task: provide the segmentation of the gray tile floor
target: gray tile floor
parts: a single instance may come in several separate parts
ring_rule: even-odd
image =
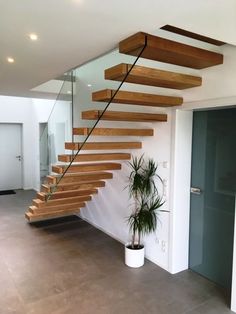
[[[130,269],[123,264],[123,246],[114,240],[85,222],[76,219],[32,226],[25,222],[23,214],[35,193],[31,191],[18,191],[16,195],[0,196],[0,314],[109,314],[141,314],[145,313],[162,314],[201,314],[220,314],[231,313],[225,293],[212,283],[192,272],[188,271],[172,276],[152,263],[147,261],[144,267],[137,269]]]

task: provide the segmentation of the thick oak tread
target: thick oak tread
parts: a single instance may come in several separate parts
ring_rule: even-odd
[[[81,196],[68,197],[64,198],[56,199],[51,199],[50,195],[47,197],[49,197],[48,200],[43,201],[39,199],[34,199],[33,202],[33,206],[42,209],[50,208],[56,206],[72,204],[76,203],[80,203],[88,201],[91,201],[92,198],[91,195]]]
[[[79,213],[80,209],[80,208],[76,209],[72,209],[52,211],[41,213],[33,214],[33,213],[29,211],[25,213],[25,217],[29,222],[33,222],[43,220],[50,219],[54,218],[67,216],[72,215]]]
[[[143,106],[158,107],[169,107],[178,106],[182,105],[183,101],[183,98],[181,97],[166,96],[160,95],[151,94],[135,92],[123,91],[122,91],[117,92],[117,93],[112,101],[112,103],[122,104],[135,105]],[[95,92],[92,95],[92,99],[93,101],[104,102],[109,102],[115,93],[116,91],[112,89],[103,89],[103,90]]]
[[[145,85],[167,88],[181,90],[194,87],[201,86],[202,82],[202,77],[195,76],[179,73],[152,68],[141,66],[135,65],[131,71],[126,79],[126,82],[131,83]],[[122,63],[115,66],[105,70],[105,79],[109,80],[122,81],[129,71],[132,66],[131,64]]]
[[[34,214],[43,213],[59,211],[68,210],[76,210],[85,207],[86,203],[84,202],[76,202],[74,203],[64,204],[52,206],[44,207],[38,207],[34,206],[34,205],[29,207],[29,211]]]
[[[123,149],[138,149],[142,148],[142,143],[140,142],[88,142],[84,144],[82,142],[80,143],[72,142],[74,143],[67,143],[69,142],[65,143],[65,149],[70,150],[104,150]]]
[[[140,53],[146,41],[147,45],[141,57],[162,62],[183,66],[192,68],[199,69],[205,68],[221,64],[223,63],[223,55],[218,53],[195,47],[160,37],[141,32],[140,32],[124,40],[119,43],[119,52],[127,54],[136,56]]]
[[[79,154],[75,157],[74,162],[78,162],[95,161],[117,160],[127,160],[131,159],[131,154],[129,153],[97,153],[95,154]],[[63,155],[58,155],[58,160],[62,162],[70,162],[72,161],[74,157],[73,155],[65,154]]]
[[[75,173],[69,174],[65,174],[63,178],[61,179],[60,183],[75,183],[73,182],[79,183],[93,181],[103,179],[111,179],[113,178],[113,174],[108,172],[96,172],[92,173],[88,173],[74,174]],[[49,184],[57,184],[60,178],[60,176],[47,176],[47,180]]]
[[[90,188],[90,189],[75,190],[61,191],[54,191],[54,192],[50,190],[50,188],[49,186],[47,192],[38,192],[36,197],[42,201],[46,201],[49,195],[50,195],[50,200],[55,200],[59,199],[75,197],[82,196],[86,196],[99,193],[97,189]],[[49,192],[51,191],[52,193]]]
[[[111,111],[107,111],[102,115],[103,110],[88,110],[90,111],[86,111],[82,112],[82,119],[91,120],[96,120],[100,118],[102,119],[100,120],[117,121],[140,122],[166,122],[167,120],[167,115],[165,114],[159,114],[143,113],[131,112]]]
[[[93,131],[91,128],[87,128],[85,127],[83,128],[74,128],[73,131],[73,135],[82,135],[86,136],[90,134],[91,133],[91,136],[153,136],[154,134],[154,130],[152,129],[138,129],[118,128],[95,128]]]
[[[121,164],[119,163],[106,162],[108,163],[103,162],[105,163],[98,163],[78,164],[71,164],[71,165],[67,170],[68,173],[83,172],[103,171],[106,170],[120,170],[121,168]],[[58,165],[52,167],[52,171],[56,173],[62,174],[68,166],[66,165]]]
[[[85,190],[88,190],[101,187],[105,187],[105,181],[91,180],[86,181],[88,182],[84,181],[76,183],[59,183],[55,188],[55,185],[51,184],[46,184],[42,185],[42,192],[45,193],[52,193],[56,196],[57,192],[59,195],[60,193],[73,192],[75,191],[80,192],[81,190],[82,194]]]
[[[165,96],[161,95],[151,94],[138,92],[124,91],[122,90],[117,92],[117,93],[112,101],[114,103],[126,104],[133,105],[150,106],[155,107],[169,107],[178,106],[182,105],[183,101],[183,98],[181,97]],[[98,102],[109,102],[113,96],[116,92],[117,91],[109,89],[106,89],[92,93],[92,100]]]

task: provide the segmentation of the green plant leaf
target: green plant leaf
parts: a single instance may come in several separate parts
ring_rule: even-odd
[[[132,213],[127,220],[131,231],[133,235],[132,238],[132,245],[134,245],[134,241],[135,235],[138,235],[138,244],[140,244],[140,236],[150,233],[156,230],[157,226],[158,218],[158,214],[161,212],[168,212],[160,209],[164,202],[162,198],[159,194],[158,190],[155,183],[155,178],[158,178],[163,185],[163,181],[157,173],[157,165],[153,159],[144,160],[143,154],[141,157],[132,157],[132,159],[129,163],[131,170],[129,177],[129,183],[128,185],[130,197],[133,197],[135,202],[134,209]]]

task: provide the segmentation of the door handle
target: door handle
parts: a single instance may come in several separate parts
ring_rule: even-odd
[[[22,160],[21,157],[21,155],[19,155],[15,157],[20,161]]]
[[[190,191],[192,194],[200,195],[202,192],[200,188],[196,187],[192,187],[191,186]]]

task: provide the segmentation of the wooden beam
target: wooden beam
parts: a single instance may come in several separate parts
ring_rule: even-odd
[[[153,136],[154,132],[154,130],[152,129],[138,129],[120,128],[96,128],[92,131],[91,136]],[[73,130],[73,134],[76,135],[82,135],[86,136],[90,134],[91,130],[91,128],[87,128],[85,127],[83,128],[74,128]]]
[[[74,215],[80,212],[80,208],[76,209],[70,209],[70,208],[68,209],[53,211],[52,211],[41,213],[33,213],[29,211],[25,213],[25,218],[30,222],[40,221],[41,220],[54,218],[67,216],[70,215]]]
[[[69,197],[57,199],[53,199],[49,198],[47,201],[43,201],[39,199],[34,199],[33,202],[33,206],[37,207],[38,209],[42,209],[44,210],[50,208],[50,209],[55,207],[56,209],[60,207],[58,206],[64,205],[75,204],[84,202],[89,201],[91,201],[92,198],[91,195],[85,195],[83,196],[79,196]]]
[[[221,64],[223,63],[223,55],[218,53],[195,47],[160,37],[151,35],[146,33],[140,32],[120,42],[119,47],[120,54],[121,53],[137,56],[140,52],[147,41],[147,45],[141,57],[157,61],[178,65],[192,68],[199,69],[205,68]]]
[[[126,83],[131,83],[145,85],[167,88],[182,90],[184,89],[196,87],[202,85],[202,77],[195,76],[179,73],[162,70],[141,66],[135,65],[131,71],[126,79]],[[105,70],[105,79],[109,80],[122,81],[127,74],[130,69],[132,65],[130,64],[121,63]]]
[[[140,122],[166,122],[167,120],[167,115],[165,114],[159,114],[143,113],[131,112],[111,111],[107,111],[103,114],[102,118],[101,116],[102,114],[102,110],[91,110],[87,111],[83,111],[82,114],[82,119],[89,120],[95,120],[99,119],[100,116],[101,120],[115,121],[119,121]]]
[[[49,195],[50,195],[50,200],[60,199],[62,198],[80,196],[85,196],[95,194],[99,193],[98,192],[98,190],[93,188],[92,189],[90,184],[90,188],[84,189],[73,190],[74,186],[70,184],[66,184],[68,185],[66,186],[71,188],[71,190],[66,191],[58,191],[58,189],[57,188],[56,192],[50,193],[51,192],[44,193],[46,192],[41,192],[37,193],[37,198],[41,200],[42,201],[46,201]],[[104,185],[102,186],[105,186],[105,182],[104,181],[100,181],[98,182],[103,182]],[[80,186],[79,186],[80,188],[82,187]]]
[[[73,183],[62,183],[60,182],[56,187],[52,184],[43,184],[42,187],[42,192],[46,193],[50,193],[53,192],[53,195],[56,195],[56,193],[65,192],[71,192],[75,191],[75,190],[79,192],[79,191],[83,192],[84,190],[96,188],[101,187],[105,187],[105,183],[106,182],[97,180],[97,181],[90,180],[88,181]]]
[[[74,143],[65,142],[65,149],[70,150],[80,150],[78,149],[87,150],[105,150],[124,149],[138,149],[142,148],[142,143],[140,142],[87,142],[83,145],[82,141],[81,143],[72,142]]]
[[[131,159],[131,154],[129,153],[98,153],[96,154],[78,154],[74,160],[74,162],[78,162],[95,161],[117,160],[127,160]],[[65,154],[64,155],[60,155],[58,156],[58,160],[62,162],[71,162],[74,156],[73,155]]]
[[[79,183],[92,181],[99,180],[107,179],[111,179],[113,178],[113,174],[108,172],[93,172],[95,173],[91,173],[71,174],[65,174],[63,178],[61,179],[60,184],[65,183]],[[57,182],[60,178],[60,176],[47,176],[47,180],[49,184],[56,184]]]
[[[115,97],[112,102],[113,103],[125,104],[134,105],[148,106],[157,107],[170,107],[182,105],[183,101],[183,97],[178,97],[158,95],[138,92],[123,91],[119,90],[121,91],[118,91]],[[104,89],[106,90],[103,90],[92,93],[92,100],[98,102],[109,102],[113,96],[116,92],[115,90],[108,89]]]
[[[67,170],[68,174],[70,171],[71,173],[80,172],[92,172],[96,171],[113,170],[120,170],[121,168],[121,164],[119,163],[115,163],[109,162],[107,163],[98,163],[78,164],[72,164]],[[56,173],[62,174],[68,166],[66,165],[58,165],[52,167],[52,171]]]

